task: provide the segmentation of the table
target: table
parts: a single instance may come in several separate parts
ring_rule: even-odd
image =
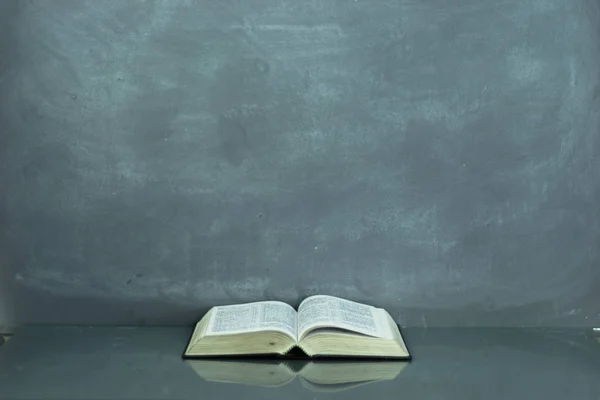
[[[299,378],[277,388],[207,381],[201,378],[181,356],[192,327],[97,327],[49,326],[22,328],[9,342],[0,348],[0,399],[262,399],[319,399],[323,398],[370,399],[382,398],[407,399],[545,399],[600,399],[600,342],[591,330],[561,329],[439,328],[404,328],[403,332],[414,358],[395,379],[376,382],[355,387],[323,392],[311,391]]]

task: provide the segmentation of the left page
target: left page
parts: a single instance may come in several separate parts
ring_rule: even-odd
[[[286,334],[297,341],[297,314],[293,307],[283,302],[271,301],[265,302],[260,302],[237,305],[214,307],[205,335],[213,336],[262,331],[277,331]]]

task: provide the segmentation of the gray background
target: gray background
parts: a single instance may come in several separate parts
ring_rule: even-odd
[[[0,257],[6,301],[18,323],[191,323],[211,305],[277,298],[295,304],[314,293],[332,294],[385,307],[404,325],[596,325],[600,315],[600,158],[600,8],[596,0],[248,1],[3,1],[0,30]]]

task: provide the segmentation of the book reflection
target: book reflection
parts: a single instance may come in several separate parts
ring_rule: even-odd
[[[268,387],[276,387],[283,386],[298,378],[304,386],[311,390],[321,392],[327,392],[347,390],[358,386],[396,379],[409,363],[396,361],[343,361],[271,360],[226,360],[208,359],[204,360],[190,360],[185,362],[205,381]]]

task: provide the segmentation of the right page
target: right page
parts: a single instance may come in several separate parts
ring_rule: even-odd
[[[307,298],[300,304],[298,312],[298,339],[299,341],[308,333],[313,330],[321,328],[337,328],[375,337],[392,339],[393,335],[387,319],[387,313],[382,309],[354,302],[331,296],[322,295],[318,295]]]

